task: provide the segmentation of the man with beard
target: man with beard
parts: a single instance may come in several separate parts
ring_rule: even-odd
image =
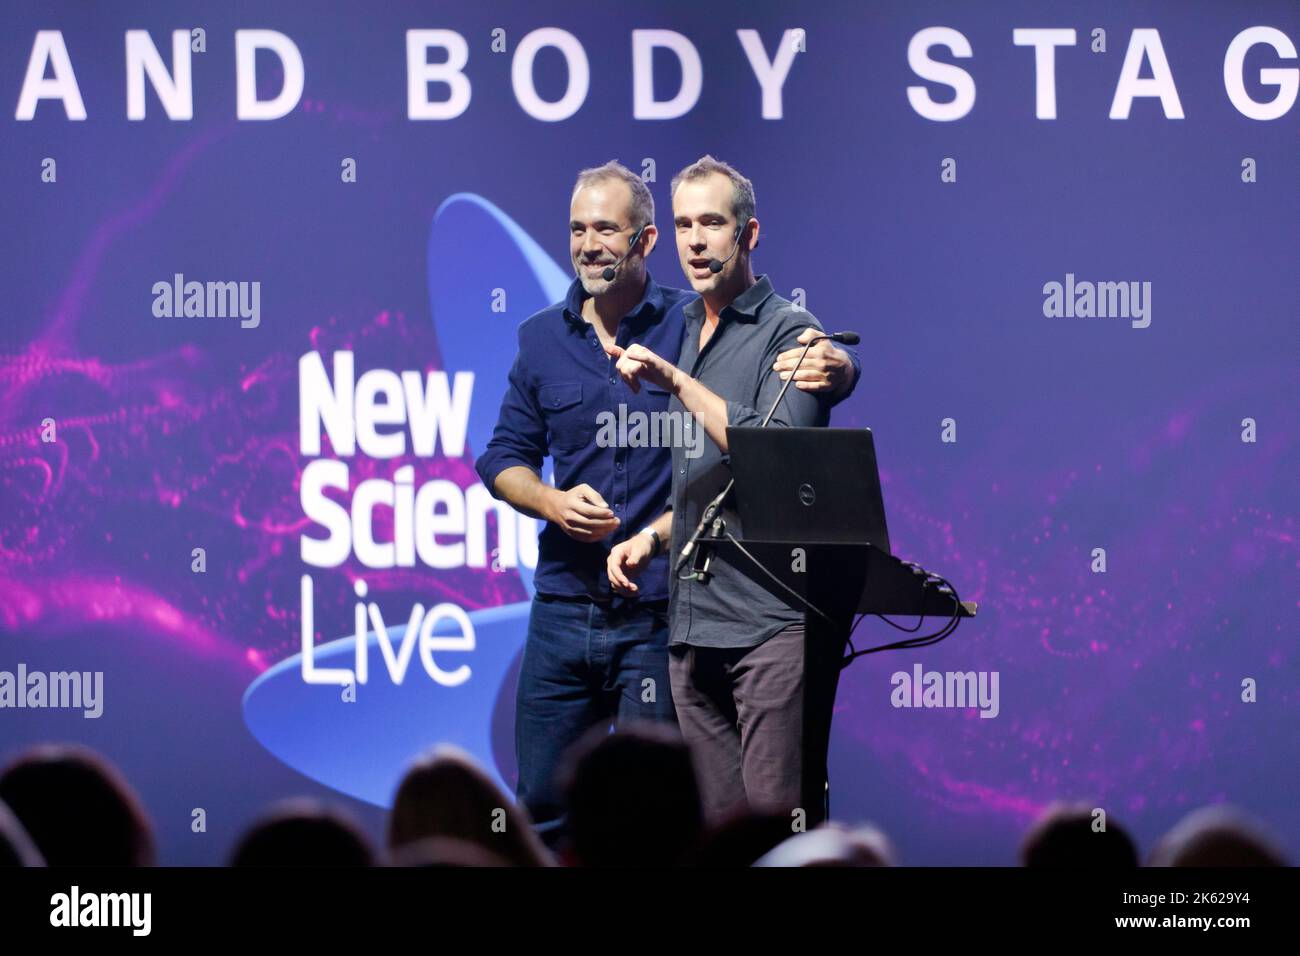
[[[675,717],[668,671],[668,589],[666,564],[647,524],[662,512],[672,486],[669,449],[628,443],[603,447],[595,435],[601,415],[663,414],[671,396],[654,385],[634,391],[623,382],[606,350],[639,345],[676,360],[685,331],[684,308],[696,294],[658,285],[647,273],[645,260],[657,242],[652,196],[642,179],[614,161],[579,173],[571,200],[569,229],[571,259],[577,276],[564,299],[520,324],[517,351],[494,435],[475,466],[487,489],[522,512],[547,522],[540,536],[534,595],[517,691],[515,736],[519,773],[517,792],[545,840],[554,847],[563,832],[563,816],[555,786],[556,769],[564,752],[593,725],[632,720],[674,721]],[[849,392],[857,378],[853,357],[822,342],[799,386],[811,392]],[[610,547],[632,537],[653,545],[636,593],[614,594],[605,568]],[[554,487],[541,480],[541,467],[548,454],[554,460]]]

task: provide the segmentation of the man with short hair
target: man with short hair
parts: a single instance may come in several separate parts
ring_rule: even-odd
[[[761,572],[713,554],[707,580],[672,574],[670,672],[679,726],[701,765],[701,792],[715,817],[741,804],[786,813],[804,809],[809,827],[823,818],[826,740],[842,648],[819,632],[805,641],[803,608],[763,586]],[[670,410],[685,409],[698,419],[706,434],[702,454],[692,458],[673,450],[672,507],[651,526],[678,556],[706,506],[729,481],[727,426],[760,426],[790,373],[789,350],[822,329],[815,318],[776,293],[767,275],[754,277],[750,258],[760,234],[752,183],[731,166],[706,155],[673,178],[672,191],[676,242],[682,269],[700,298],[685,307],[686,337],[677,360],[656,353],[648,343],[611,348],[625,382],[670,391]],[[827,426],[832,402],[828,393],[789,388],[772,415],[768,426]],[[639,576],[656,550],[639,535],[613,547],[606,568],[616,592],[636,594]],[[722,512],[729,532],[740,539],[744,532],[730,500]]]
[[[675,360],[681,349],[686,321],[682,310],[695,294],[658,285],[646,272],[645,259],[657,241],[652,197],[643,180],[616,162],[580,172],[570,203],[570,253],[576,276],[564,300],[528,318],[519,328],[519,347],[495,432],[475,466],[487,489],[520,511],[548,522],[540,534],[534,596],[517,690],[515,735],[519,772],[517,792],[547,843],[557,845],[564,821],[554,777],[562,755],[591,726],[634,719],[675,720],[668,666],[668,592],[666,560],[646,556],[638,591],[613,594],[605,566],[611,545],[634,538],[650,543],[651,535],[639,533],[662,511],[672,486],[669,450],[653,445],[598,441],[597,426],[603,415],[663,415],[670,396],[660,388],[629,389],[606,350],[641,346]],[[826,343],[816,348],[815,372],[799,387],[847,393],[856,379],[852,357]],[[540,480],[542,462],[549,455],[554,460],[554,487]]]

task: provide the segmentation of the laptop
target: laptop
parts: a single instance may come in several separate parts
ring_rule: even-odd
[[[807,427],[727,427],[731,471],[735,481],[734,497],[745,540],[787,543],[868,543],[887,554],[890,549],[872,430]]]

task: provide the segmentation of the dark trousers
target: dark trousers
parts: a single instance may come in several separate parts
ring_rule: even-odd
[[[787,815],[801,809],[809,829],[825,820],[826,760],[832,714],[844,644],[841,630],[792,625],[758,646],[738,649],[672,645],[669,663],[674,699],[682,735],[694,752],[706,811],[715,819],[742,806]]]
[[[668,627],[666,602],[608,607],[588,602],[575,602],[538,595],[533,601],[517,689],[515,735],[518,770],[517,798],[526,806],[542,839],[553,848],[560,842],[565,821],[555,776],[568,749],[592,727],[635,720],[676,721],[667,666]]]

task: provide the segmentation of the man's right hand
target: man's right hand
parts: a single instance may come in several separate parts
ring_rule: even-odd
[[[638,575],[649,563],[654,556],[656,545],[648,534],[636,533],[626,540],[614,546],[607,558],[607,574],[613,590],[620,595],[634,596],[639,589],[632,579]]]
[[[551,505],[547,517],[570,537],[581,542],[596,542],[607,536],[617,529],[620,523],[601,496],[585,482],[566,491],[555,490],[551,498]]]

